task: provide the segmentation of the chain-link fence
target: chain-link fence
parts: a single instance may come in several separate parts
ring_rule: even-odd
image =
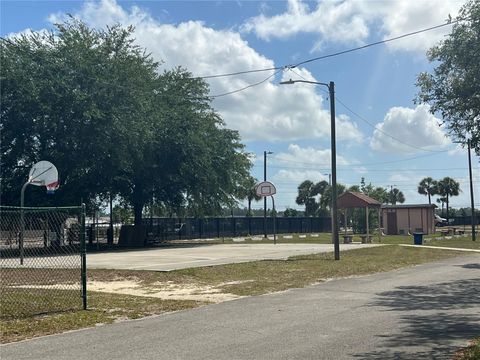
[[[83,207],[46,208],[25,208],[0,206],[0,313],[2,318],[18,318],[45,313],[59,312],[77,309],[86,309],[86,272],[85,237],[85,212]]]

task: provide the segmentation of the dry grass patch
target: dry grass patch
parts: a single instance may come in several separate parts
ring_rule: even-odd
[[[192,301],[166,300],[155,298],[93,292],[88,292],[89,304],[89,309],[85,311],[81,310],[73,310],[62,312],[12,319],[3,319],[0,323],[1,334],[0,339],[1,343],[5,343],[72,330],[96,326],[102,324],[107,324],[126,319],[134,319],[162,313],[194,308],[207,303],[207,302]]]

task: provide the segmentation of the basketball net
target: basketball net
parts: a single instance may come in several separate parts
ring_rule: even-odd
[[[54,194],[55,190],[58,189],[59,185],[58,181],[46,185],[47,190],[47,194]]]

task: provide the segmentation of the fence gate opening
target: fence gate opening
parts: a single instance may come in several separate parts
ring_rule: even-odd
[[[86,309],[86,264],[85,241],[85,206],[73,207],[51,208],[14,207],[0,206],[0,316],[5,319],[20,318],[39,314],[82,309]]]

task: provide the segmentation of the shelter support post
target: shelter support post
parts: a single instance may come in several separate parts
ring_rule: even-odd
[[[347,235],[347,210],[345,207],[344,212],[344,233],[346,237]]]
[[[369,241],[369,208],[370,207],[366,206],[366,233],[367,237],[366,240],[368,244]]]
[[[381,224],[381,208],[378,208],[378,241],[381,242],[382,235]]]

